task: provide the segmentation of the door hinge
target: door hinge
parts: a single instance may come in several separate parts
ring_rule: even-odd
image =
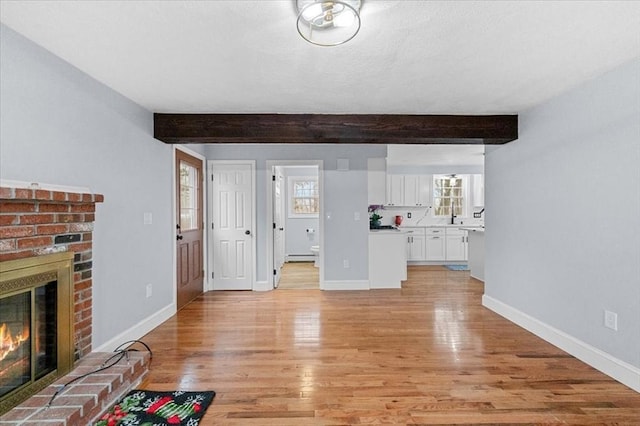
[[[274,276],[278,274],[277,273],[276,269],[273,269],[273,274]]]
[[[212,221],[211,226],[212,231],[214,228],[214,224]]]
[[[214,279],[214,272],[211,273],[212,279]]]
[[[211,180],[213,183],[214,179],[214,174],[211,174]]]
[[[276,229],[276,223],[273,223],[273,229]]]
[[[276,176],[274,175],[272,175],[272,181],[276,181]]]

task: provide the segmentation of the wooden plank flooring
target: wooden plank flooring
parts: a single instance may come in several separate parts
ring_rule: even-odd
[[[210,292],[200,297],[142,339],[154,350],[150,374],[141,387],[154,390],[215,390],[217,395],[200,424],[210,425],[493,424],[565,424],[584,425],[607,424],[640,425],[640,395],[481,306],[482,283],[469,277],[469,273],[437,267],[409,267],[409,279],[401,290],[347,291],[325,292],[318,290],[297,291],[280,289],[272,292]]]
[[[313,262],[289,262],[284,264],[281,273],[281,278],[277,289],[319,289],[319,269],[313,266]]]

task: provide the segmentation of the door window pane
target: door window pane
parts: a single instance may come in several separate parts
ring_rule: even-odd
[[[198,184],[199,186],[198,170],[188,163],[180,160],[180,204],[179,208],[180,214],[180,227],[182,231],[198,229]]]

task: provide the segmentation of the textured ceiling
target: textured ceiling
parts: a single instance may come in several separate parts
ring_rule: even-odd
[[[268,113],[347,113],[488,114],[517,113],[640,55],[640,2],[553,1],[539,2],[396,1],[364,0],[362,10],[362,29],[348,44],[329,48],[310,45],[296,33],[294,1],[0,1],[1,21],[140,105],[155,112]]]

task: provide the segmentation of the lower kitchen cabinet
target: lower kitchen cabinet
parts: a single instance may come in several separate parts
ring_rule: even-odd
[[[426,231],[425,243],[426,253],[426,261],[445,261],[446,248],[445,229],[443,228],[427,228]]]
[[[425,232],[424,228],[415,228],[407,231],[407,261],[422,261],[426,260],[425,249]]]
[[[446,236],[446,261],[466,261],[468,257],[467,240],[467,231],[455,229],[447,229]]]
[[[403,229],[405,234],[407,261],[411,261],[418,262],[422,261],[433,262],[443,264],[450,261],[455,262],[459,262],[468,261],[468,230],[460,229],[453,227],[408,227]]]

